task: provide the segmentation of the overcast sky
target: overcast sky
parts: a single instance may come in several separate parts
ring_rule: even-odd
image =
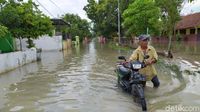
[[[38,1],[51,13],[49,13],[42,7],[41,6],[39,7],[44,13],[52,18],[59,17],[65,13],[72,13],[77,14],[82,18],[87,19],[87,16],[84,10],[83,11],[83,7],[87,4],[87,0],[32,0],[35,2],[39,5],[41,5],[36,1]],[[194,0],[196,1],[189,4],[185,4],[183,9],[181,13],[182,14],[186,15],[187,14],[191,13],[200,12],[200,0]]]
[[[188,14],[193,13],[200,12],[200,0],[194,0],[194,2],[187,4],[185,4],[183,10],[182,9],[181,14],[187,15]]]
[[[33,0],[36,4],[40,5],[41,4],[44,6],[42,7],[41,5],[39,8],[41,10],[47,15],[51,17],[52,17],[53,14],[53,18],[58,17],[59,17],[65,13],[70,13],[77,14],[82,18],[87,19],[87,16],[84,10],[83,9],[84,6],[87,5],[87,0],[37,0]],[[43,7],[44,7],[48,10],[51,14],[48,13]],[[38,1],[40,2],[38,3],[37,1]]]

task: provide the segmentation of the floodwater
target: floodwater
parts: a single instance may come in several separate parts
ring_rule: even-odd
[[[111,49],[105,44],[99,44],[93,41],[86,45],[82,45],[63,52],[46,52],[42,53],[42,58],[41,62],[36,62],[28,64],[9,72],[0,75],[0,112],[140,112],[141,108],[138,104],[134,103],[131,95],[124,92],[116,86],[117,82],[117,79],[114,71],[118,55],[124,55],[127,57],[131,55],[132,51],[122,51]],[[184,53],[186,51],[179,51],[174,59],[166,59],[161,56],[156,66],[158,72],[158,76],[162,85],[157,89],[152,88],[152,83],[148,81],[145,92],[148,108],[148,112],[172,112],[179,111],[179,112],[192,110],[195,112],[200,112],[200,61],[199,56],[200,46],[198,46],[194,56],[198,55],[196,58],[188,60],[182,57],[191,56]],[[158,48],[163,48],[158,45],[154,45]],[[190,55],[191,51],[192,50],[188,50]],[[181,45],[185,47],[185,44]]]

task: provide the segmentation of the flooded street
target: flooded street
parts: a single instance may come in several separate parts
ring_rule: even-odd
[[[132,51],[124,51],[114,50],[110,48],[105,44],[98,44],[93,41],[87,45],[79,46],[63,52],[46,52],[42,53],[42,58],[41,62],[36,62],[22,66],[22,67],[6,73],[0,74],[0,112],[140,112],[141,108],[138,104],[134,103],[131,95],[124,92],[116,86],[117,82],[117,78],[114,71],[118,55],[124,55],[127,57],[131,56]],[[187,107],[191,106],[199,109],[196,112],[200,111],[200,45],[199,45],[192,51],[193,48],[184,49],[185,44],[182,44],[177,48],[189,51],[185,51],[173,50],[177,52],[175,55],[179,57],[172,60],[161,57],[156,65],[161,85],[158,89],[154,89],[152,83],[148,81],[145,92],[148,108],[148,112],[170,112],[168,111],[177,105]],[[165,46],[156,45],[157,48],[165,48]],[[188,58],[178,58],[182,56]],[[189,61],[190,55],[192,59]]]

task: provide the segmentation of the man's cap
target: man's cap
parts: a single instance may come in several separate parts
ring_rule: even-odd
[[[138,37],[139,41],[141,41],[148,40],[149,42],[150,38],[150,35],[141,35]]]

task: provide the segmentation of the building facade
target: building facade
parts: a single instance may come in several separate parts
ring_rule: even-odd
[[[182,40],[191,41],[200,41],[200,13],[193,13],[195,14],[191,14],[186,16],[182,16],[180,21],[177,23],[176,28],[176,35],[179,35]]]

